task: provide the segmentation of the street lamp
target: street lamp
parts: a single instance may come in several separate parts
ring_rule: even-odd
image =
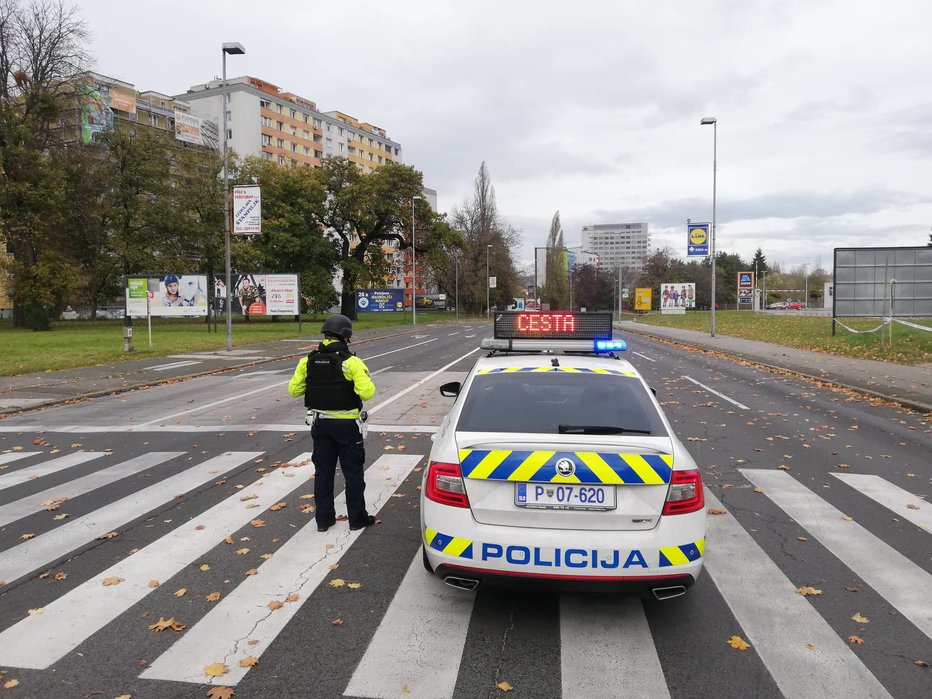
[[[487,244],[487,285],[486,283],[487,291],[487,318],[491,317],[490,316],[490,287],[489,264],[489,254],[492,244]]]
[[[808,269],[809,263],[804,263],[805,281],[805,295],[804,306],[808,311],[809,293],[809,274]]]
[[[458,270],[459,254],[454,255],[455,271],[455,305],[456,321],[459,322],[458,280]]]
[[[715,337],[716,311],[716,249],[715,245],[716,225],[716,201],[717,157],[717,119],[714,117],[705,117],[700,120],[700,125],[713,125],[713,200],[710,253],[712,262],[711,277],[711,337]]]
[[[416,325],[416,259],[415,236],[415,206],[414,201],[424,199],[417,194],[412,197],[412,325]]]
[[[223,116],[222,121],[223,126],[222,133],[224,200],[224,205],[225,277],[226,293],[225,304],[226,326],[226,351],[232,351],[232,320],[231,301],[232,297],[231,280],[231,240],[230,221],[231,217],[229,195],[228,158],[227,131],[228,131],[227,112],[228,98],[226,76],[226,58],[227,54],[241,55],[246,53],[242,44],[235,42],[223,42],[222,47],[222,112]]]

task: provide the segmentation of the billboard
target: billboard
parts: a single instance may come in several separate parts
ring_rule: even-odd
[[[709,243],[711,224],[707,222],[703,223],[688,223],[687,256],[709,256]]]
[[[233,274],[231,278],[233,293],[231,300],[231,312],[235,314],[255,316],[297,316],[300,310],[298,274]],[[219,275],[214,277],[214,292],[218,315],[225,313],[226,294],[225,277]]]
[[[665,283],[661,285],[660,290],[661,310],[668,309],[694,309],[696,296],[695,291],[695,283],[678,282],[674,283]]]
[[[176,109],[174,113],[175,127],[175,139],[181,141],[215,149],[219,149],[219,130],[217,125],[214,121],[196,116]]]
[[[94,86],[88,85],[78,85],[76,91],[78,96],[81,128],[81,138],[84,145],[99,140],[99,134],[106,132],[112,132],[114,127],[111,96]]]
[[[136,114],[137,110],[137,100],[135,91],[125,91],[115,86],[110,89],[111,105],[112,109],[116,109],[129,114]]]
[[[932,317],[932,246],[917,247],[839,248],[834,249],[833,317],[855,316],[878,317]]]
[[[161,276],[139,276],[127,278],[126,293],[127,313],[132,317],[189,317],[206,316],[208,308],[207,295],[207,277],[200,275],[182,275],[168,274]]]
[[[366,290],[356,290],[356,307],[358,312],[404,312],[404,289],[368,289]]]
[[[232,188],[233,235],[253,235],[261,233],[261,194],[259,185],[239,185]]]
[[[635,288],[635,311],[650,311],[652,306],[652,288]]]

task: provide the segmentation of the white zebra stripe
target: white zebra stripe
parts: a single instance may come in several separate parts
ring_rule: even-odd
[[[202,672],[205,666],[222,659],[229,665],[230,672],[217,679],[216,684],[232,687],[244,678],[249,668],[239,666],[237,659],[248,655],[260,656],[330,572],[329,565],[338,561],[364,530],[350,531],[345,523],[338,523],[327,532],[318,532],[313,519],[286,542],[273,556],[258,567],[258,574],[243,581],[167,651],[154,661],[140,676],[146,679],[159,679],[203,684],[212,682]],[[418,455],[382,455],[366,472],[366,495],[372,511],[377,512],[422,457]],[[276,599],[284,603],[284,607],[273,612],[265,605]],[[338,511],[345,506],[345,492],[335,502]],[[284,601],[290,593],[300,594],[296,602]],[[257,645],[246,647],[246,640],[259,640]],[[326,544],[334,544],[333,549],[327,549]]]
[[[932,504],[890,483],[877,475],[831,473],[832,475],[903,518],[932,533]]]
[[[804,596],[795,593],[796,587],[739,523],[729,514],[707,517],[707,539],[710,543],[705,552],[705,568],[784,696],[804,699],[835,696],[872,698],[891,696]],[[706,504],[714,508],[725,509],[716,497],[706,488],[705,493]]]
[[[740,469],[741,473],[757,486],[762,488],[765,495],[815,537],[834,555],[897,609],[928,637],[932,639],[932,576],[914,563],[855,522],[846,520],[843,513],[813,493],[783,471]]]
[[[0,465],[6,464],[28,457],[43,453],[41,452],[24,452],[14,452],[0,453]]]
[[[40,669],[47,668],[73,650],[89,637],[154,590],[147,585],[151,578],[164,581],[179,572],[266,509],[297,488],[306,486],[306,479],[285,477],[288,471],[278,469],[231,496],[200,515],[47,605],[41,615],[28,616],[0,634],[0,666]],[[249,504],[258,504],[260,508],[246,509],[240,499],[249,495],[259,496]],[[103,586],[103,580],[109,577],[120,577],[125,580],[119,585]],[[256,453],[239,452],[236,459],[250,460]],[[291,463],[299,463],[310,455],[304,454]]]
[[[93,460],[104,456],[106,452],[89,452],[79,451],[33,466],[28,467],[0,476],[0,490],[6,489]]]
[[[475,598],[473,594],[446,586],[440,579],[424,570],[419,549],[344,693],[349,696],[371,698],[420,697],[439,699],[453,696]]]
[[[34,513],[43,510],[42,503],[58,498],[71,499],[182,455],[186,452],[150,452],[105,469],[7,504],[0,507],[0,527]]]
[[[236,466],[259,456],[263,452],[227,452],[161,481],[50,531],[0,553],[0,567],[8,584],[46,564],[64,556],[83,544],[96,538],[174,498],[175,494],[184,493],[218,477],[223,473]]]

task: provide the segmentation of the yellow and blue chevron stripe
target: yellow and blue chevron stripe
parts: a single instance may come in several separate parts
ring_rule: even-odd
[[[429,528],[425,528],[424,539],[427,545],[436,550],[449,555],[472,559],[473,557],[473,541],[440,533],[428,527]]]
[[[599,368],[589,368],[561,366],[556,367],[552,366],[538,366],[536,367],[509,367],[487,368],[481,369],[477,371],[478,375],[501,373],[532,373],[563,372],[585,374],[590,374],[613,375],[631,377],[638,377],[635,372],[622,370]]]
[[[612,484],[666,484],[670,482],[674,457],[663,454],[634,454],[590,452],[526,451],[462,449],[458,452],[463,477],[470,479],[533,482]],[[557,473],[555,464],[562,459],[570,459],[575,465],[575,473],[570,476],[563,476]]]
[[[665,567],[682,565],[696,560],[703,556],[704,548],[704,538],[692,543],[686,544],[679,546],[663,547],[659,549],[659,567]]]

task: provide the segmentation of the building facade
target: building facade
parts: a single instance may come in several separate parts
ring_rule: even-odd
[[[583,226],[581,237],[581,248],[599,256],[601,269],[608,271],[629,268],[641,271],[650,252],[650,237],[647,222],[634,223],[598,224]]]
[[[389,138],[385,130],[339,111],[321,112],[314,102],[281,89],[272,83],[254,77],[244,76],[228,79],[226,89],[221,79],[193,86],[186,93],[175,97],[191,105],[196,116],[216,121],[222,127],[222,96],[225,88],[228,94],[227,133],[229,147],[241,156],[256,156],[285,165],[307,165],[319,167],[324,159],[331,157],[345,157],[367,173],[388,162],[402,162],[402,146]]]

